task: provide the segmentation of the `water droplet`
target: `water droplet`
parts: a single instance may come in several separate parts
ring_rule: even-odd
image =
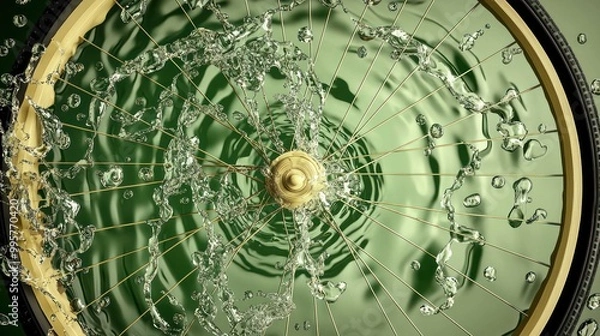
[[[523,177],[513,183],[513,189],[515,192],[515,205],[523,205],[530,202],[529,200],[529,193],[533,187],[533,183],[528,177]]]
[[[472,49],[475,45],[477,39],[484,34],[484,30],[481,30],[481,29],[471,34],[465,34],[462,39],[458,47],[462,51],[468,51]]]
[[[535,281],[536,277],[536,273],[532,271],[529,271],[525,276],[525,281],[528,283],[533,283]]]
[[[530,224],[536,221],[546,219],[547,217],[547,211],[544,209],[539,208],[535,210],[533,215],[528,219],[526,220],[526,224]]]
[[[366,48],[367,47],[361,46],[357,49],[357,56],[360,58],[365,58],[367,56],[368,52]]]
[[[366,5],[373,6],[378,5],[383,0],[363,0],[363,1]]]
[[[69,110],[69,106],[66,104],[62,104],[60,108],[61,111],[63,112],[67,112]]]
[[[301,42],[308,43],[312,42],[314,38],[313,33],[307,26],[300,28],[298,32],[298,40]]]
[[[511,209],[508,215],[508,221],[510,226],[514,228],[516,228],[520,227],[523,222],[524,218],[524,215],[519,205],[514,205]]]
[[[395,49],[391,52],[390,57],[391,59],[396,61],[400,60],[400,59],[402,55],[402,50],[398,49]]]
[[[431,137],[437,139],[442,137],[444,133],[443,128],[440,124],[436,123],[434,123],[431,127],[430,129],[430,133]]]
[[[107,171],[101,173],[101,177],[100,181],[103,187],[118,187],[123,181],[124,176],[123,175],[123,169],[119,166],[110,166]]]
[[[483,274],[486,279],[491,282],[495,281],[497,278],[497,272],[495,268],[491,266],[487,266],[484,270]]]
[[[185,315],[184,315],[181,313],[175,313],[173,316],[173,321],[175,324],[182,325],[185,320]]]
[[[359,38],[364,41],[369,41],[375,38],[376,36],[376,32],[373,28],[366,26],[359,28],[358,34]]]
[[[425,316],[431,316],[435,313],[435,309],[432,307],[428,305],[422,305],[419,310],[420,310],[421,314],[422,314]]]
[[[123,198],[126,199],[131,199],[133,197],[134,193],[132,190],[126,190],[123,194]]]
[[[426,123],[426,119],[425,115],[421,114],[420,114],[416,116],[415,120],[419,126],[424,126]]]
[[[10,324],[12,320],[11,319],[9,316],[3,313],[0,313],[0,326],[6,326]]]
[[[545,133],[547,129],[547,126],[545,124],[541,123],[542,124],[539,124],[538,128],[538,132],[543,133]]]
[[[137,97],[135,101],[135,104],[139,106],[143,106],[147,104],[146,98],[142,97]]]
[[[96,62],[94,67],[96,70],[97,71],[102,71],[104,68],[104,64],[101,62]]]
[[[596,320],[592,319],[587,319],[578,327],[577,331],[577,335],[580,336],[594,336],[596,332],[598,329],[598,324]]]
[[[74,298],[76,299],[71,300],[70,305],[71,303],[71,309],[74,313],[78,313],[82,311],[83,310],[85,306],[82,300],[78,298]]]
[[[77,94],[74,93],[70,95],[67,100],[67,103],[70,108],[76,108],[80,105],[81,101],[81,97]]]
[[[596,95],[600,95],[600,79],[596,78],[591,82],[590,89],[592,93]]]
[[[8,55],[9,51],[9,49],[5,46],[0,46],[0,57],[4,57]]]
[[[497,175],[492,178],[491,184],[493,188],[499,189],[504,187],[506,183],[506,181],[504,177]]]
[[[411,268],[415,271],[418,271],[420,269],[421,265],[419,261],[415,260],[412,260],[410,266],[411,264]]]
[[[90,84],[90,88],[97,93],[104,92],[107,90],[110,84],[109,80],[107,78],[99,77],[91,80]]]
[[[245,119],[246,117],[247,116],[243,113],[239,111],[234,111],[232,114],[233,119],[239,121],[241,121]]]
[[[152,181],[154,177],[153,169],[148,167],[144,167],[140,169],[138,173],[138,178],[144,181],[149,182],[147,181]]]
[[[530,139],[524,144],[523,151],[523,156],[526,160],[531,161],[539,158],[545,155],[548,149],[546,145],[542,144],[539,140],[535,139]]]
[[[591,310],[595,310],[600,307],[600,293],[597,293],[590,295],[587,301],[587,308]]]
[[[388,10],[393,11],[399,10],[398,9],[398,2],[394,1],[393,1],[388,4]]]
[[[502,56],[503,60],[501,61],[505,64],[510,64],[512,61],[514,56],[522,53],[522,49],[517,47],[513,48],[508,48],[504,50],[503,49]]]
[[[490,23],[487,23],[485,26],[486,29],[490,29],[492,27]]]
[[[25,26],[27,24],[28,20],[26,16],[22,14],[18,14],[14,16],[13,17],[13,23],[16,27],[21,28]]]
[[[301,327],[299,323],[295,323],[294,325],[294,329],[297,331],[299,331]]]
[[[313,296],[318,299],[323,300],[329,303],[333,303],[337,301],[347,288],[347,284],[344,282],[340,282],[336,283],[329,281],[325,281],[320,283],[312,284],[311,286]]]
[[[253,292],[250,290],[248,290],[244,292],[244,299],[249,300],[247,299],[252,299],[254,296]]]
[[[111,301],[110,302],[110,298],[106,296],[103,296],[93,305],[96,312],[99,313],[105,308],[109,306]]]
[[[311,325],[309,321],[304,321],[303,324],[303,330],[309,330],[311,327]]]
[[[7,38],[4,42],[4,45],[8,48],[12,48],[14,47],[16,43],[15,39],[11,38]]]
[[[9,85],[14,82],[14,77],[9,73],[5,73],[0,76],[0,82],[3,84],[8,86]]]
[[[588,39],[586,34],[584,33],[579,33],[577,37],[577,42],[580,44],[584,44],[586,43]]]
[[[467,208],[471,208],[479,206],[481,202],[481,196],[477,192],[466,197],[465,198],[463,201],[463,205]]]

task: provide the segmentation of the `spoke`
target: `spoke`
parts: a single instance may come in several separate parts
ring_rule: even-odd
[[[186,327],[184,332],[183,334],[184,336],[188,335],[190,331],[196,320],[196,318],[192,318],[191,320]]]
[[[327,309],[329,317],[332,323],[336,336],[340,336],[340,334],[333,314],[329,303],[325,301],[325,305]]]
[[[288,261],[292,253],[292,244],[291,237],[289,231],[287,227],[287,222],[285,218],[285,211],[282,212],[283,225],[286,235],[288,242]],[[288,314],[285,325],[285,332],[284,336],[288,336],[289,332],[289,328],[291,316],[291,314]],[[290,284],[292,291],[290,294],[292,300],[293,298],[294,290],[294,280],[295,278],[293,272],[290,280]],[[286,271],[284,267],[282,274],[279,289],[280,291],[282,285],[284,281]]]
[[[138,162],[140,161],[133,162],[101,161],[93,161],[93,163],[77,161],[41,161],[45,164],[52,165],[68,165],[70,166],[74,165],[90,167],[97,166],[113,165],[126,166],[163,166],[166,164],[162,162]],[[256,170],[261,168],[260,166],[252,165],[231,165],[227,167],[235,168],[234,172],[241,173]],[[220,165],[202,164],[202,167],[211,168],[224,168]],[[228,169],[220,172],[215,172],[216,175],[222,174],[231,173],[232,169]]]
[[[336,139],[344,125],[347,118],[352,107],[355,103],[359,96],[368,77],[371,73],[383,49],[386,44],[386,41],[382,41],[379,46],[377,51],[359,84],[356,93],[353,98],[351,102],[348,106],[329,144],[323,156],[327,157],[334,144]],[[391,26],[395,25],[405,7],[406,2],[403,2],[401,8],[397,13]],[[364,113],[358,123],[360,124],[365,115]],[[433,4],[433,0],[430,5]]]
[[[193,21],[187,12],[183,7],[182,2],[181,4],[180,0],[175,0],[182,11],[186,17],[189,23],[193,26],[194,30],[197,30],[198,28]]]
[[[133,143],[145,146],[163,151],[163,152],[168,150],[163,147],[155,145],[139,142],[134,141],[129,139],[124,139],[116,135],[103,132],[67,123],[62,123],[62,125],[71,128],[90,133],[92,133],[103,136]],[[227,168],[234,172],[238,173],[256,181],[261,182],[254,177],[243,172],[243,170],[237,169],[235,168],[240,166],[233,165],[227,163],[221,160],[218,162],[202,158],[202,157],[195,156],[196,159],[200,160],[204,160],[213,164],[217,167],[222,167]],[[252,166],[241,166],[242,167],[254,167]],[[199,163],[203,166],[205,164]],[[207,165],[208,166],[214,167],[215,166]]]
[[[255,225],[261,221],[265,222],[257,228],[254,233],[250,234],[239,243],[236,247],[233,252],[231,257],[225,266],[226,270],[230,267],[234,259],[242,248],[246,244],[259,233],[262,229],[268,225],[270,220],[275,217],[276,214],[282,212],[284,208],[279,208],[267,214],[264,218],[258,220],[251,224],[248,230],[246,230],[247,233],[251,232]],[[264,204],[265,207],[268,204]]]
[[[87,304],[84,308],[85,309],[91,306],[95,303],[102,297],[103,297],[118,287],[123,283],[145,268],[146,268],[149,262],[143,264],[112,286],[107,290]],[[210,221],[211,222],[200,227],[193,230],[187,234],[180,240],[166,250],[160,253],[157,258],[162,258],[166,254],[184,242],[192,236],[198,232],[204,229],[205,225],[211,225],[218,220],[218,217]]]
[[[355,248],[359,250],[366,255],[377,264],[381,267],[388,273],[418,296],[428,304],[434,307],[434,303],[432,302],[403,279],[400,277],[387,266],[382,262],[370,253],[367,250],[351,240],[349,240]],[[473,335],[467,330],[460,324],[449,316],[444,310],[439,312],[453,324],[460,329],[467,335]]]
[[[272,111],[265,91],[265,87],[263,85],[261,88],[261,94],[267,111],[270,122],[270,125],[272,133],[270,136],[273,139],[273,143],[276,149],[276,152],[282,154],[285,149],[281,147],[278,147],[277,142],[278,138],[277,134],[277,128],[275,124],[274,115]]]
[[[415,101],[400,111],[387,118],[358,137],[358,133],[369,123],[406,83],[420,69],[418,64],[396,87],[362,125],[358,124],[348,142],[336,151],[342,153],[352,144],[393,118],[412,108],[433,95],[445,87],[444,83],[426,95]],[[427,57],[431,57],[441,45],[451,34],[480,4],[477,3],[459,20],[427,55]],[[390,77],[397,63],[396,61],[388,72],[366,109],[363,116],[368,115],[371,108]],[[494,56],[502,52],[505,48],[502,48],[492,54],[468,69],[455,78],[459,79],[472,71]],[[333,152],[328,157],[336,154]],[[515,41],[508,46],[515,44]],[[404,52],[407,46],[401,51]]]
[[[329,23],[332,11],[332,8],[329,8],[327,14],[324,24],[324,26],[321,32],[315,54],[314,58],[313,63],[316,64],[318,59],[322,44],[324,40],[325,33],[327,30]]]
[[[355,26],[343,52],[338,63],[336,67],[333,75],[330,81],[329,86],[325,95],[325,101],[328,98],[334,82],[341,67],[346,57],[352,41],[354,38],[359,28],[360,24],[364,17],[369,6],[365,4],[365,6],[361,14],[359,19],[356,21]]]
[[[315,323],[315,331],[317,336],[320,335],[319,322],[318,308],[316,299],[313,295],[312,299],[313,303],[313,316]]]
[[[380,206],[380,208],[405,218],[411,219],[412,220],[443,231],[463,236],[465,236],[465,234],[446,228],[432,222],[425,220],[421,218],[412,216],[390,208],[384,206]],[[492,243],[487,240],[481,241],[486,245],[520,258],[542,266],[549,268],[550,264],[527,256],[523,254],[513,251],[507,249],[499,246]]]
[[[250,6],[248,2],[248,0],[243,0],[245,1],[245,5],[248,18],[249,17],[251,16]]]
[[[178,281],[166,291],[154,302],[155,304],[160,302],[166,297],[177,287],[187,279],[193,274],[194,274],[197,269],[196,266],[185,275]],[[128,330],[139,321],[153,308],[149,307],[133,321],[127,326],[126,326],[124,330],[123,329],[119,335],[119,336],[124,335],[127,331]]]
[[[379,201],[371,201],[363,199],[358,198],[354,198],[355,200],[381,206],[385,205],[394,207],[432,212],[441,213],[447,213],[447,211],[442,209],[436,208],[431,208],[413,205],[406,204],[385,202]],[[489,219],[509,221],[509,217],[487,215],[483,214],[474,213],[458,212],[454,212],[455,215],[470,217],[475,217]],[[537,221],[534,223],[541,224],[547,224],[559,227],[560,223],[547,221]]]
[[[370,221],[375,224],[379,227],[389,232],[425,254],[435,260],[436,260],[436,256],[422,247],[387,226],[378,220],[367,214],[362,211],[354,206],[346,202],[344,202],[347,206],[362,214],[366,218]],[[453,266],[448,264],[444,265],[466,279],[473,284],[515,311],[526,317],[529,315],[508,301],[484,286]]]
[[[119,224],[95,229],[95,233],[116,229],[129,227],[147,223],[149,221],[160,220],[160,217],[156,217],[150,219],[142,220],[126,223],[121,223]],[[170,219],[176,219],[198,214],[199,212],[195,211],[189,213],[177,215],[173,215]],[[262,189],[249,196],[244,198],[244,200],[248,201],[262,193],[265,192],[265,189]],[[76,232],[72,232],[74,233],[69,233],[58,236],[58,238],[65,238],[79,234]],[[252,208],[262,206],[257,204],[253,204],[248,207]],[[216,211],[213,209],[208,209],[205,211]]]
[[[374,157],[374,160],[358,168],[350,173],[354,173],[394,153],[404,153],[414,151],[422,151],[429,148],[428,146],[423,147],[403,148],[406,146],[423,139],[428,135],[412,140],[388,151],[377,153],[340,158],[338,161],[343,161],[360,158],[370,157]],[[505,137],[500,136],[496,137],[474,139],[467,141],[458,142],[442,144],[436,144],[434,149],[449,147],[490,142],[501,141],[505,140]],[[549,130],[543,133],[536,132],[527,134],[529,137],[534,136],[542,136],[558,132],[556,130]],[[547,176],[549,174],[543,174]]]
[[[181,75],[188,80],[199,94],[212,106],[216,106],[216,104],[209,99],[206,95],[199,87],[191,77],[188,73],[183,70],[180,65],[171,58],[168,58],[169,62],[175,66],[178,70]],[[128,12],[127,12],[132,22],[134,22],[136,25],[148,38],[156,47],[160,47],[160,45],[148,32],[139,22],[136,18],[135,18]],[[231,82],[228,78],[224,77],[227,79],[228,85],[232,88],[234,93],[240,102],[245,107],[248,112],[247,107],[238,95]],[[241,132],[235,128],[230,122],[226,122],[231,128],[231,130],[241,135]],[[253,146],[257,151],[263,158],[267,159],[266,153]],[[116,0],[112,0],[121,10],[125,10],[124,7]],[[210,117],[218,122],[218,119],[211,115]],[[245,136],[242,136],[251,143],[250,139]]]
[[[267,150],[278,155],[278,151],[273,149],[270,147],[265,145],[262,139],[260,128],[260,122],[250,110],[246,103],[239,95],[235,89],[232,85],[230,80],[227,81],[240,102],[244,107],[246,111],[248,118],[251,119],[255,126],[257,131],[258,145],[261,149],[259,152],[265,161],[265,162],[270,163],[270,159],[267,156]],[[242,90],[244,97],[249,98],[246,91],[243,87]]]
[[[78,85],[72,83],[61,78],[58,78],[58,80],[76,89],[109,105],[121,112],[133,116],[130,112],[115,104],[106,99],[102,98],[91,92],[86,90]],[[229,165],[221,160],[217,157],[210,153],[205,151],[198,147],[194,148],[194,149],[216,161],[211,161],[211,162],[220,163],[224,165],[229,166]],[[177,139],[177,136],[165,130],[161,127],[156,127],[157,130],[173,139]],[[150,127],[154,127],[150,123],[142,119],[137,119],[142,123]],[[124,140],[128,140],[114,134],[113,138],[114,137]],[[135,143],[144,144],[139,142]],[[97,132],[95,129],[93,132]],[[165,151],[168,149],[162,149]],[[67,125],[66,123],[63,124]]]
[[[309,0],[308,5],[308,26],[310,31],[312,32],[313,30],[312,1],[313,0]],[[314,63],[314,59],[312,54],[313,48],[313,40],[311,39],[308,44],[308,54],[311,59],[313,59],[313,63]]]
[[[211,116],[214,122],[237,134],[249,142],[255,150],[257,147],[257,143],[253,140],[249,138],[242,132],[241,132],[233,125],[228,121],[225,122]],[[172,90],[171,88],[165,86],[146,74],[141,72],[136,73],[140,75],[155,85],[156,85],[166,92],[178,98],[182,101],[185,102],[187,99],[177,92]],[[97,45],[93,42],[84,37],[80,37],[83,41],[92,46],[104,54],[110,57],[120,63],[125,65],[125,61],[124,61],[113,55],[108,51]],[[201,108],[202,105],[198,103],[192,102],[191,105],[197,108]],[[210,103],[213,107],[215,105],[210,102]]]
[[[353,175],[374,176],[387,176],[408,177],[412,178],[417,177],[430,177],[434,176],[449,177],[456,177],[457,173],[397,173],[361,172],[357,172]],[[488,178],[502,175],[500,176],[522,177],[524,173],[507,173],[503,172],[501,173],[478,173],[475,175],[468,177],[473,178]],[[532,178],[562,178],[565,176],[561,173],[549,174],[533,174],[527,173],[527,177]],[[335,175],[343,175],[348,173],[332,173]]]
[[[350,241],[344,233],[340,230],[335,222],[331,213],[327,212],[326,211],[325,218],[331,228],[338,233],[348,248],[358,269],[362,275],[373,296],[377,303],[392,332],[397,336],[397,333],[388,315],[382,305],[379,299],[361,266],[361,262],[377,283],[391,300],[419,335],[423,335],[405,311],[398,303],[368,264],[364,260],[356,251],[352,246]]]
[[[160,184],[164,181],[151,181],[149,182],[145,182],[129,185],[124,186],[112,187],[104,189],[98,189],[81,192],[73,193],[69,194],[69,196],[74,197],[81,196],[85,196],[93,194],[97,194],[105,192],[114,191],[118,191],[131,188],[135,188],[139,187],[150,186]]]
[[[281,24],[281,30],[283,42],[286,42],[287,38],[286,36],[286,32],[283,14],[283,12],[281,9],[282,5],[281,4],[281,0],[277,0],[279,11],[280,20]]]
[[[145,245],[130,251],[114,256],[105,259],[97,263],[91,264],[76,271],[74,273],[85,272],[98,266],[105,264],[109,262],[114,261],[139,252],[145,251],[148,247],[148,245]],[[185,232],[179,233],[158,242],[160,244],[162,244],[176,239],[183,235],[189,234],[191,232],[197,230],[197,228],[194,228]]]
[[[426,138],[429,134],[426,134],[406,142],[391,150],[384,153],[377,154],[373,154],[373,156],[380,155],[378,157],[354,170],[354,171],[358,171],[377,162],[393,153],[395,153],[407,150],[416,150],[414,149],[405,149],[403,148],[413,143]],[[456,125],[463,121],[486,112],[499,105],[505,103],[501,101],[487,107],[487,108],[476,114],[472,113],[451,122],[442,127],[447,128],[453,125]],[[496,140],[504,140],[506,137],[492,137],[488,138],[458,143],[436,145],[435,148],[460,145],[463,144],[472,144],[480,142],[486,142]],[[538,84],[519,93],[516,97],[517,97],[541,87],[542,86]],[[557,132],[557,130],[549,130],[543,133],[540,132],[528,134],[530,135],[549,134]],[[349,158],[346,157],[339,160],[346,160]],[[425,149],[429,147],[424,147],[420,149]]]

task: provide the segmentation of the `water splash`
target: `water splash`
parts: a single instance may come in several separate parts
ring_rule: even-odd
[[[600,293],[594,293],[588,297],[587,304],[587,308],[591,310],[595,310],[599,308],[600,306]]]

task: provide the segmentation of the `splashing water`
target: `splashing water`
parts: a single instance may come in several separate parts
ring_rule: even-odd
[[[381,194],[382,177],[371,177],[383,169],[369,154],[377,146],[350,128],[335,129],[340,120],[328,120],[326,98],[331,95],[350,105],[362,103],[359,95],[349,99],[357,83],[339,81],[325,82],[305,46],[316,42],[317,36],[309,26],[295,27],[295,41],[283,39],[274,32],[274,21],[307,5],[302,1],[294,1],[233,23],[213,0],[182,0],[182,5],[214,15],[218,22],[144,51],[114,67],[100,62],[86,70],[80,63],[69,63],[62,80],[95,71],[97,76],[88,83],[94,94],[88,97],[73,93],[65,96],[64,114],[71,114],[93,134],[83,139],[71,132],[68,123],[57,117],[53,108],[43,108],[27,97],[41,123],[42,145],[25,151],[42,163],[41,171],[16,184],[40,183],[44,200],[39,211],[29,201],[29,191],[19,186],[12,195],[21,201],[24,215],[44,234],[44,257],[57,261],[63,286],[70,287],[89,262],[84,254],[94,244],[97,228],[79,221],[84,201],[60,188],[86,178],[103,191],[119,190],[119,202],[131,202],[140,195],[151,195],[153,219],[143,221],[146,266],[133,278],[153,326],[167,335],[183,335],[191,317],[212,335],[263,335],[272,325],[291,316],[297,308],[293,293],[301,285],[314,299],[331,305],[343,300],[354,288],[353,279],[344,274],[346,266],[353,263],[352,249],[364,249],[369,243],[367,222],[375,222],[370,216]],[[500,137],[502,150],[507,153],[522,149],[526,161],[544,160],[548,147],[537,139],[527,139],[528,130],[511,106],[521,93],[512,88],[492,102],[480,97],[432,47],[408,33],[399,25],[379,25],[358,21],[343,1],[320,1],[326,10],[338,8],[356,27],[361,46],[353,50],[362,63],[378,56],[368,43],[380,43],[389,49],[388,59],[417,65],[419,75],[442,85],[457,107],[491,122],[492,115],[498,118],[495,129]],[[458,144],[465,157],[451,179],[437,182],[442,194],[440,206],[446,218],[441,223],[450,232],[446,244],[437,251],[432,279],[444,295],[440,305],[422,305],[418,311],[430,317],[453,307],[465,279],[453,271],[451,264],[456,247],[481,247],[487,243],[480,229],[463,224],[455,210],[456,196],[467,210],[483,208],[481,193],[463,193],[485,164],[486,150],[473,145]],[[267,203],[271,196],[260,194],[260,185],[273,175],[268,162],[291,149],[303,151],[323,164],[326,187],[302,207],[289,211]],[[194,213],[200,236],[186,252],[194,268],[195,292],[183,294],[161,286],[161,269],[167,262],[163,257],[169,250],[162,241],[184,209]],[[101,165],[102,157],[110,157],[104,146],[112,140],[134,144],[153,144],[155,139],[164,151],[164,162],[150,162],[148,167],[126,165],[142,158],[124,146],[123,164]],[[513,184],[514,202],[508,221],[513,228],[545,219],[549,215],[541,207],[526,217],[532,182],[524,177]],[[157,100],[134,96],[126,109],[114,106],[137,76],[150,76],[177,68],[184,69],[154,90]],[[428,160],[435,160],[438,146],[452,136],[452,129],[433,114],[429,119],[420,113],[409,121],[422,129],[427,140]],[[261,292],[241,288],[230,279],[231,263],[243,269],[257,269],[265,276],[281,276],[280,287]],[[152,2],[148,0],[122,1],[121,21],[131,26],[144,21]],[[58,148],[66,154],[75,147],[84,150],[71,166],[55,167],[50,164]],[[197,84],[202,76],[212,76],[225,84],[214,93],[198,94]],[[91,314],[101,315],[115,305],[109,295],[95,298]],[[464,35],[458,49],[469,52],[483,34],[483,30]],[[223,93],[229,85],[242,96],[240,106],[231,110]],[[72,297],[70,310],[84,314],[87,307],[82,298]],[[137,179],[150,188],[134,192],[128,182]],[[232,136],[222,136],[203,123],[231,130]],[[72,247],[59,243],[60,235],[74,235]],[[500,189],[506,182],[502,176],[492,178],[492,187]],[[108,140],[98,136],[110,128],[116,137]],[[3,148],[14,153],[19,144],[6,142]],[[421,262],[414,260],[409,265],[414,272],[422,268]],[[492,282],[496,274],[487,268],[483,276]],[[392,1],[386,8],[397,13],[400,4]],[[304,320],[296,329],[310,330],[311,323]],[[265,255],[277,255],[277,263],[263,260]],[[21,131],[13,127],[6,135],[14,137]],[[382,1],[364,1],[372,8]],[[44,53],[42,46],[34,55],[34,60]],[[505,59],[520,53],[516,48]],[[10,323],[1,314],[0,323]],[[84,324],[86,331],[92,333],[94,329]],[[5,77],[2,82],[14,82],[12,78]],[[190,300],[194,308],[190,317]],[[206,151],[219,146],[219,151]]]

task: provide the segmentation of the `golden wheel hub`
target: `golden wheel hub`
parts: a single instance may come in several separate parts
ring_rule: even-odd
[[[325,182],[325,176],[323,167],[319,162],[307,153],[300,151],[290,151],[281,155],[273,161],[270,166],[270,174],[267,180],[267,188],[276,201],[281,204],[284,208],[290,209],[294,209],[306,204],[312,200],[324,188]]]

